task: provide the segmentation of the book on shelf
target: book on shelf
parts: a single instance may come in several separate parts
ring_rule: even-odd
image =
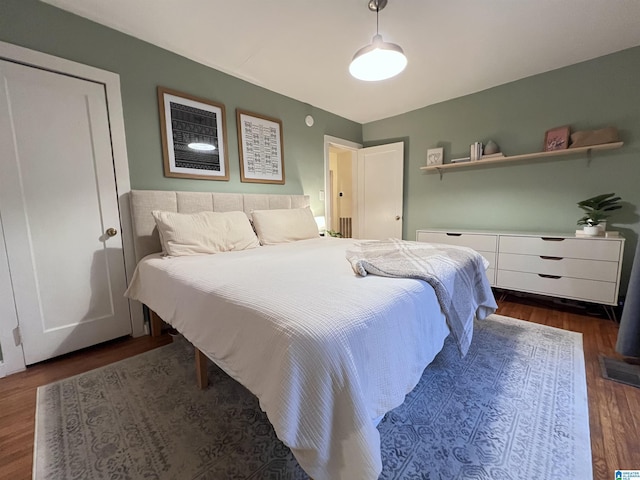
[[[470,161],[470,157],[465,157],[461,158],[452,159],[450,162],[451,163],[459,163],[468,162]]]
[[[482,156],[483,144],[480,142],[474,142],[474,143],[470,145],[470,161],[473,162],[480,160],[481,156]]]
[[[486,155],[482,155],[481,159],[488,159],[499,158],[503,158],[506,156],[501,152],[496,153]]]
[[[601,232],[600,231],[598,235],[586,235],[582,229],[579,229],[575,231],[576,237],[599,238],[619,238],[620,236],[620,232],[618,231],[605,231]]]

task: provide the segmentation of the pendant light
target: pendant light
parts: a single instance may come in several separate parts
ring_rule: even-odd
[[[392,43],[384,42],[378,30],[378,19],[379,11],[383,9],[387,4],[387,0],[370,0],[368,4],[369,9],[376,12],[376,34],[373,38],[371,44],[364,46],[356,52],[350,65],[349,70],[352,76],[358,79],[366,81],[378,81],[387,79],[395,76],[404,70],[407,64],[407,60],[401,47]]]

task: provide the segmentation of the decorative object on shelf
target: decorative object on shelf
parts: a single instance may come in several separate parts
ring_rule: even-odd
[[[421,166],[420,169],[432,173],[437,172],[442,180],[444,172],[451,169],[462,169],[488,165],[494,165],[498,163],[517,163],[525,161],[534,161],[538,159],[553,157],[566,158],[573,157],[586,152],[588,156],[592,151],[611,150],[621,148],[625,142],[614,142],[612,143],[552,151],[545,151],[508,156],[484,157],[482,162],[469,162],[469,157],[458,159],[453,159],[447,164],[432,166]]]
[[[284,163],[282,149],[283,139],[282,124],[280,120],[255,113],[236,109],[241,173],[241,182],[255,183],[284,184],[285,180]]]
[[[620,204],[621,197],[615,196],[615,193],[608,193],[595,196],[579,202],[577,204],[585,213],[583,217],[578,220],[577,225],[584,225],[583,230],[585,235],[593,236],[604,235],[605,232],[601,225],[605,219],[611,216],[609,212],[623,208]]]
[[[545,135],[544,144],[544,151],[549,151],[562,150],[568,148],[570,132],[570,126],[563,126],[561,127],[557,127],[546,131]]]
[[[497,152],[499,153],[489,154],[483,154],[481,158],[484,161],[488,160],[493,159],[505,158],[505,155],[501,152]]]
[[[581,131],[575,132],[571,134],[571,144],[569,148],[574,148],[595,145],[617,142],[619,141],[619,136],[617,128],[613,127],[607,127],[599,130]]]
[[[500,149],[496,142],[492,141],[494,140],[489,140],[485,146],[484,149],[483,153],[483,157],[485,157],[489,155],[494,155],[500,153]]]
[[[481,159],[483,151],[483,146],[481,142],[474,142],[474,143],[470,145],[470,161],[473,162],[478,161]]]
[[[229,181],[226,130],[225,105],[162,87],[158,87],[157,91],[161,126],[164,166],[164,176],[171,177]]]
[[[427,154],[427,166],[439,165],[443,165],[443,150],[444,150],[441,146],[440,148],[428,149]]]
[[[387,4],[387,0],[369,0],[368,5],[369,10],[376,12],[376,34],[373,38],[371,43],[363,47],[356,52],[349,67],[349,71],[352,76],[360,80],[369,81],[378,81],[387,79],[395,76],[402,72],[408,63],[401,46],[384,41],[378,30],[378,23],[379,11],[383,9]]]

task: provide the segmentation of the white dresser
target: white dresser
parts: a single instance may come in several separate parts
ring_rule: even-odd
[[[416,231],[416,240],[428,242],[467,246],[476,250],[486,258],[490,264],[487,274],[491,285],[508,290],[527,292],[617,306],[624,244],[625,240],[621,237],[606,238],[602,237],[579,237],[569,234],[552,234],[429,229]]]
[[[417,230],[416,236],[416,240],[420,242],[440,243],[445,244],[463,246],[471,248],[477,251],[489,262],[489,266],[487,270],[487,275],[491,286],[496,286],[496,269],[498,245],[498,235],[494,233],[464,231],[424,230]]]

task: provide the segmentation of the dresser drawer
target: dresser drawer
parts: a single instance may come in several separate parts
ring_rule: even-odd
[[[492,287],[495,286],[496,272],[497,271],[493,268],[488,268],[486,272],[486,273],[489,283]]]
[[[500,236],[499,249],[501,253],[509,253],[540,256],[549,256],[586,259],[619,262],[621,249],[621,242],[616,240],[608,240],[569,238],[541,237],[509,236]]]
[[[418,231],[416,237],[417,241],[423,242],[438,243],[468,247],[477,251],[494,252],[497,250],[497,235],[473,234],[464,233],[460,234],[454,232],[450,233],[440,232]]]
[[[499,269],[497,273],[497,286],[506,289],[536,293],[558,297],[575,299],[604,304],[615,305],[617,292],[616,283],[572,278],[567,277],[553,278],[543,277],[537,274],[511,271]]]
[[[499,266],[500,270],[506,270],[539,274],[546,274],[558,276],[612,282],[616,282],[618,277],[618,263],[606,261],[553,257],[500,253],[499,256]]]

